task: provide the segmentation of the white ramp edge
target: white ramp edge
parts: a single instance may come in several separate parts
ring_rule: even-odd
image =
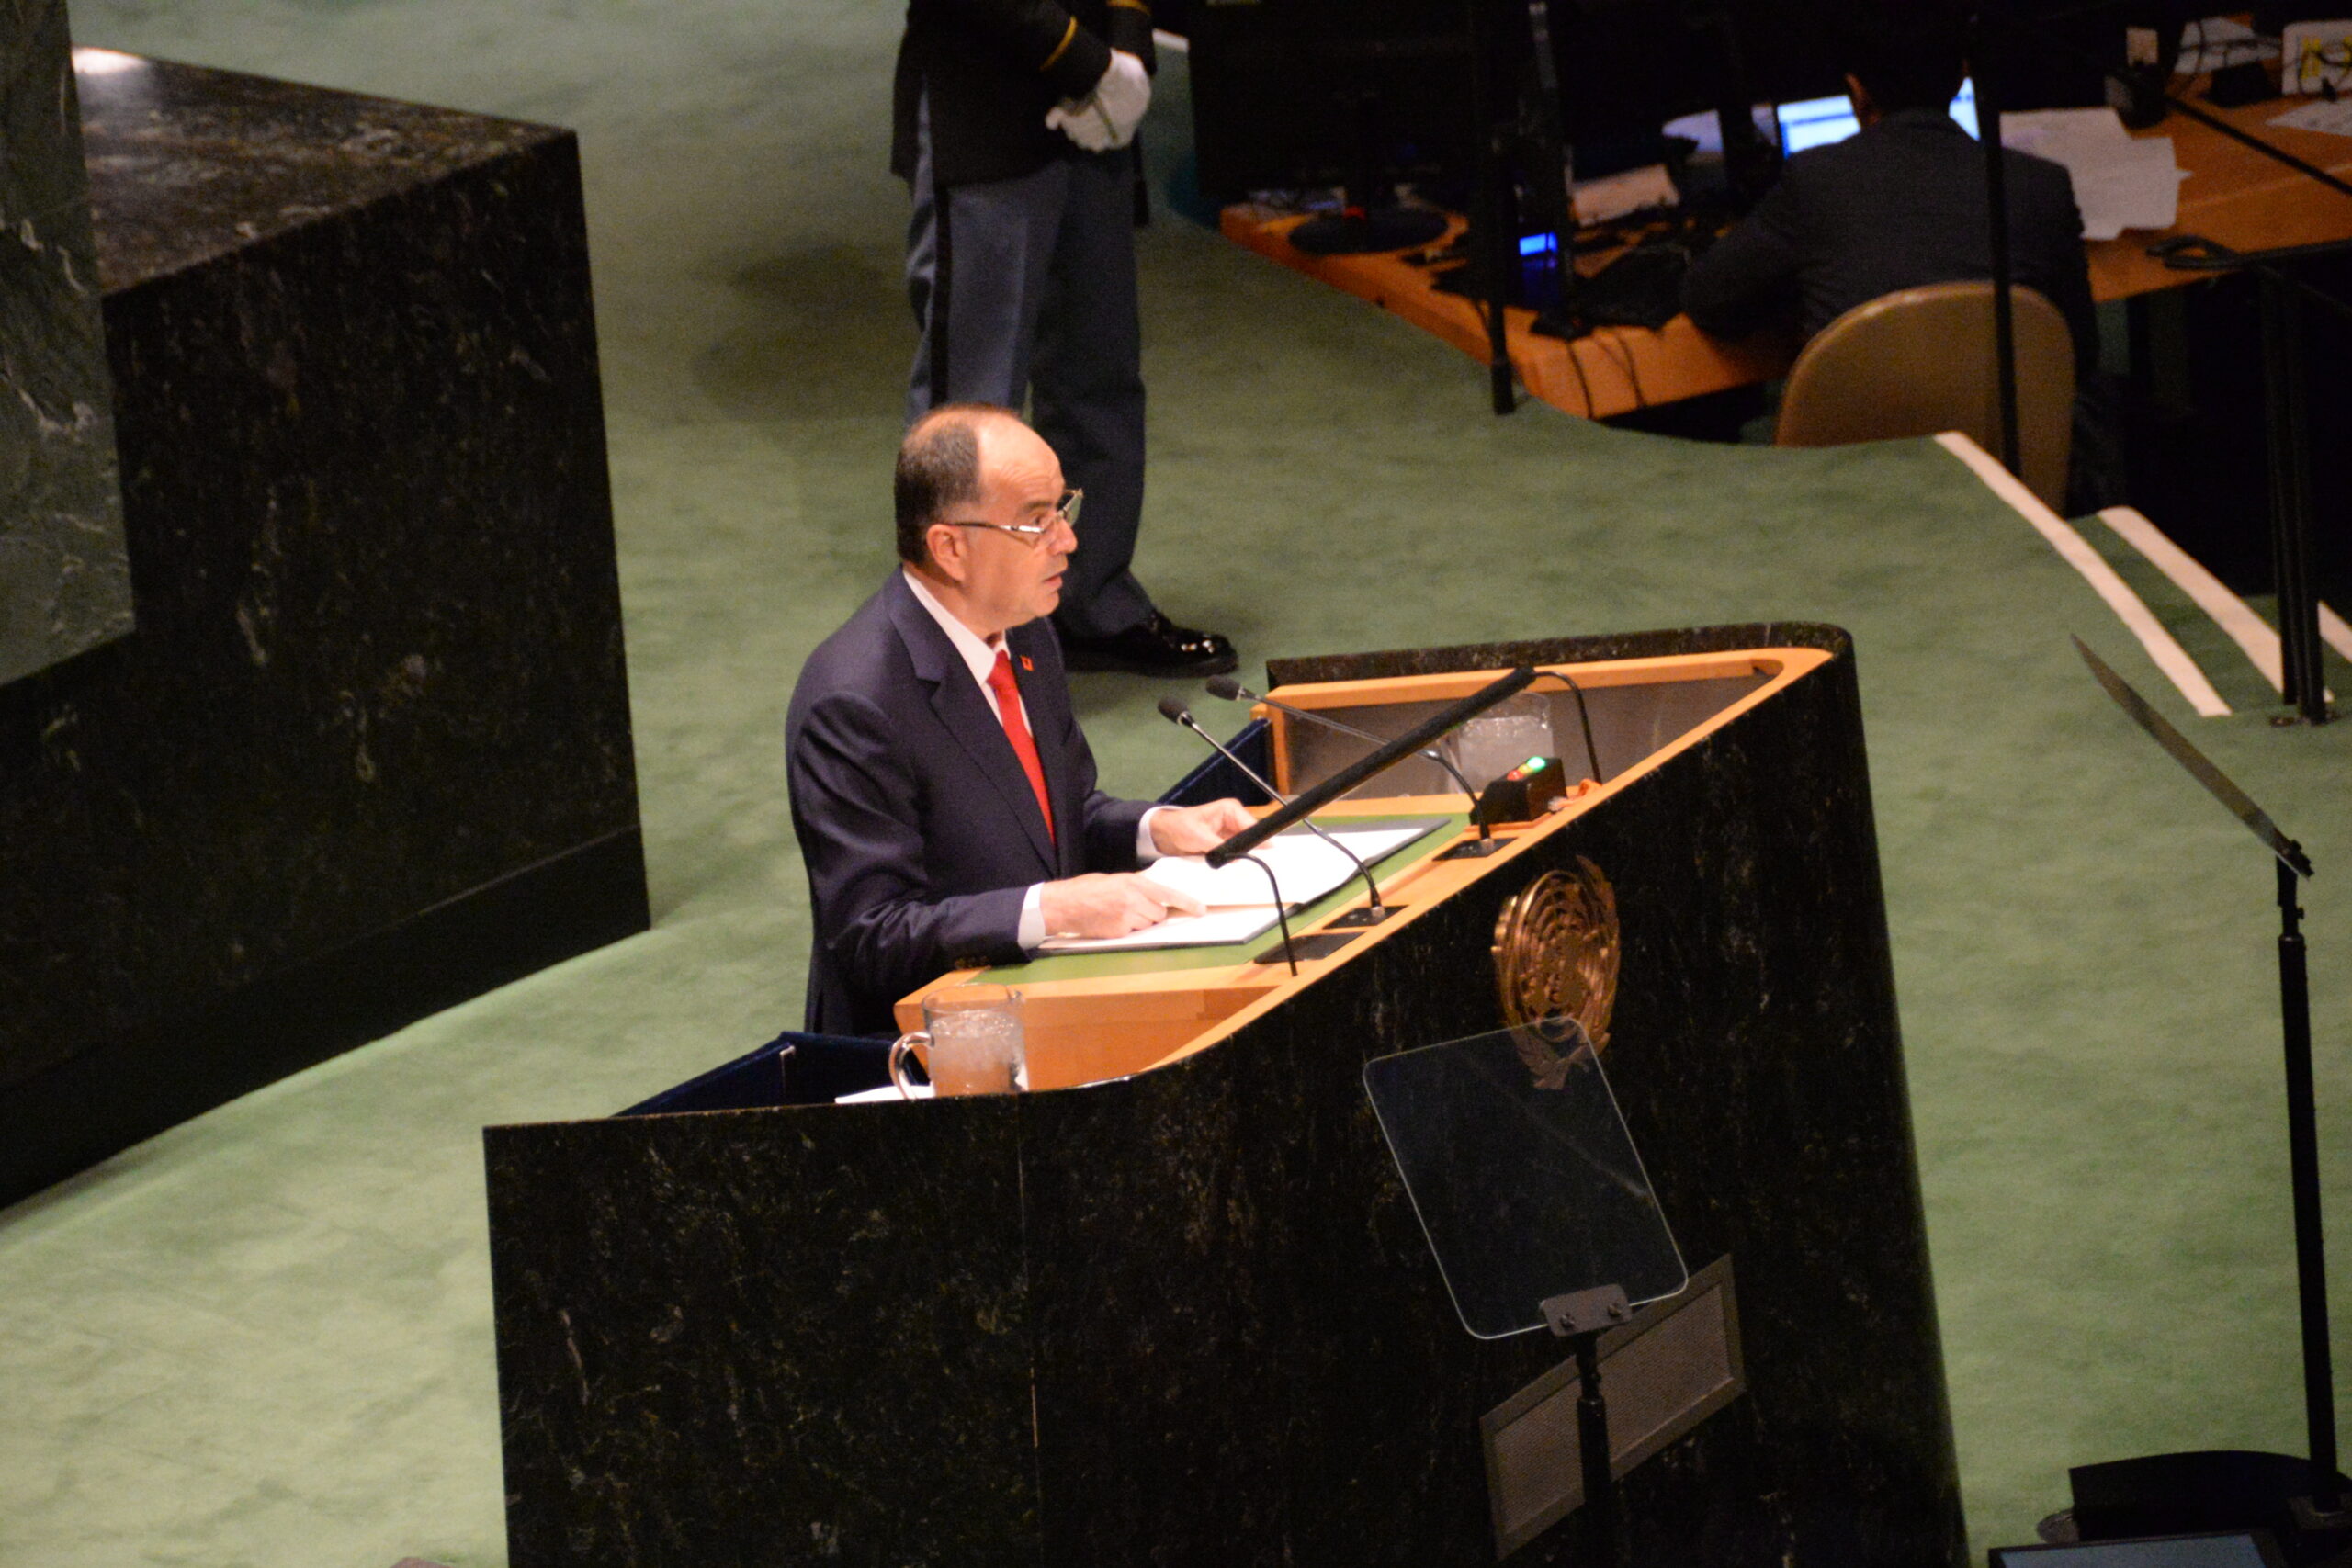
[[[2281,635],[2135,508],[2117,507],[2100,511],[2099,517],[2177,585],[2229,635],[2274,690],[2284,692]],[[2320,605],[2322,637],[2346,658],[2352,658],[2352,631],[2332,609]]]
[[[1969,467],[1985,485],[2028,521],[2047,541],[2058,556],[2079,573],[2141,644],[2152,660],[2199,716],[2222,716],[2233,711],[2189,656],[2119,574],[2079,533],[1966,434],[1956,431],[1940,434],[1934,440]]]

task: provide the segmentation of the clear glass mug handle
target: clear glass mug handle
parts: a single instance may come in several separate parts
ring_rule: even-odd
[[[901,1035],[891,1046],[888,1064],[890,1078],[903,1099],[913,1100],[912,1087],[903,1074],[902,1065],[917,1044],[928,1049],[932,1044],[932,1036],[927,1031],[917,1031]]]

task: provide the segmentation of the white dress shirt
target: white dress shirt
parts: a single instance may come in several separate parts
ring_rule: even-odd
[[[992,639],[983,639],[935,598],[917,572],[902,566],[902,574],[919,604],[941,627],[971,674],[992,715],[1001,716],[989,679],[1004,640],[1001,634]],[[1025,951],[1036,949],[1047,936],[1042,908],[1042,884],[1033,884],[1025,890],[1015,941]],[[1160,857],[1149,830],[1152,818],[1169,807],[1154,807],[1138,820],[1136,849],[1140,863],[1147,864]],[[1024,699],[1021,702],[1023,723],[1033,731]]]

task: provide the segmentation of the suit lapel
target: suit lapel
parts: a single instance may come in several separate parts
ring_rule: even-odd
[[[901,575],[893,571],[889,606],[892,622],[908,651],[915,676],[930,686],[932,708],[944,728],[952,734],[1024,831],[1041,865],[1051,874],[1057,870],[1057,857],[1037,807],[1035,795],[988,695],[982,693],[947,637],[907,587]],[[1054,771],[1046,765],[1049,797],[1055,793]]]

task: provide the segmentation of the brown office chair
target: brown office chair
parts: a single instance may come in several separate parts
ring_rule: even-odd
[[[1874,299],[1840,315],[1806,344],[1787,378],[1774,439],[1781,446],[1824,446],[1960,430],[1997,457],[2001,446],[1991,283],[1973,280],[1922,286]],[[2075,361],[2064,317],[2041,294],[2021,286],[2012,286],[2020,460],[2025,484],[2052,507],[2063,511],[2071,444]]]

